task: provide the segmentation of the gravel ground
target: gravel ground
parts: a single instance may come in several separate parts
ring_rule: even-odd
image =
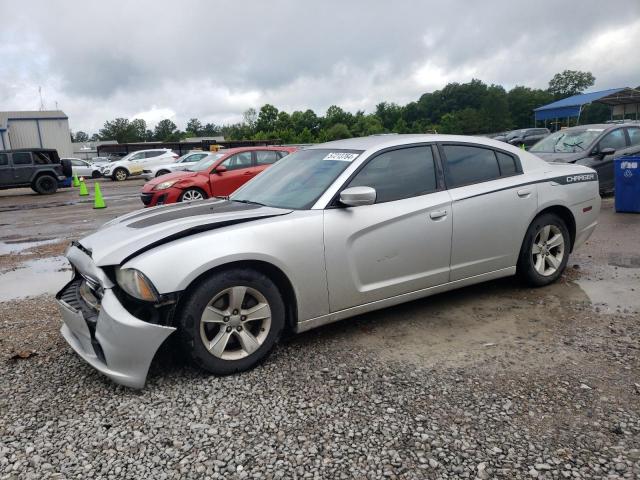
[[[603,225],[590,243],[573,256],[566,274],[555,286],[534,290],[520,287],[508,278],[369,314],[287,339],[260,368],[230,377],[209,377],[183,361],[168,342],[155,360],[145,390],[135,391],[120,387],[103,378],[73,354],[58,333],[60,319],[51,294],[0,303],[0,479],[27,478],[280,478],[367,479],[390,478],[640,478],[640,322],[637,301],[640,218],[611,214],[610,202],[605,207]],[[27,255],[54,255],[60,250],[50,245]],[[600,286],[597,298],[586,294],[595,284]],[[0,256],[0,265],[13,266],[12,262]]]

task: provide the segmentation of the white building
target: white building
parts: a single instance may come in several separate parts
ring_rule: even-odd
[[[73,153],[67,116],[63,111],[22,111],[0,112],[0,149],[35,148],[56,148],[60,157],[70,157]]]

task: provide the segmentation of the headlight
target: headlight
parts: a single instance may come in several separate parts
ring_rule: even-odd
[[[162,190],[167,189],[174,185],[174,184],[178,182],[178,180],[170,180],[158,184],[152,189],[157,190]]]
[[[116,279],[119,286],[130,295],[141,300],[152,302],[158,301],[158,293],[153,285],[142,272],[134,269],[122,269],[118,268],[116,271]]]

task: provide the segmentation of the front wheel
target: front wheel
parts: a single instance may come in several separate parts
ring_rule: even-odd
[[[170,171],[166,170],[161,170],[157,172],[155,176],[158,177],[159,177],[166,174],[170,173]]]
[[[129,175],[127,171],[123,168],[117,168],[113,173],[112,179],[116,181],[125,181],[128,177]]]
[[[99,170],[94,170],[91,175],[93,179],[96,179],[101,177],[102,175]]]
[[[283,300],[277,287],[268,277],[256,271],[248,269],[234,269],[213,274],[193,288],[188,295],[178,316],[181,341],[183,347],[192,360],[200,367],[214,374],[225,375],[250,369],[266,358],[281,336],[285,323],[285,310]]]
[[[207,195],[201,190],[197,188],[188,188],[180,195],[179,200],[180,202],[184,202],[202,200],[207,198]]]
[[[545,214],[534,219],[527,231],[522,245],[517,268],[517,273],[524,281],[533,286],[545,286],[557,280],[565,269],[568,259],[570,248],[570,236],[564,220],[553,214]]]

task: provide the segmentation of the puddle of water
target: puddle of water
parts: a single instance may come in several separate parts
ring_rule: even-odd
[[[11,242],[13,241],[5,242],[0,241],[0,255],[6,255],[20,253],[26,250],[37,247],[41,246],[55,243],[59,241],[59,239],[47,239],[45,240],[21,241]]]
[[[607,267],[590,274],[588,278],[580,278],[576,282],[589,298],[594,308],[600,312],[610,314],[626,314],[630,315],[640,313],[640,269],[627,266],[620,268]]]
[[[0,274],[0,302],[45,294],[54,294],[71,279],[71,269],[69,264],[65,257],[57,256],[28,261],[24,262],[20,268]]]

